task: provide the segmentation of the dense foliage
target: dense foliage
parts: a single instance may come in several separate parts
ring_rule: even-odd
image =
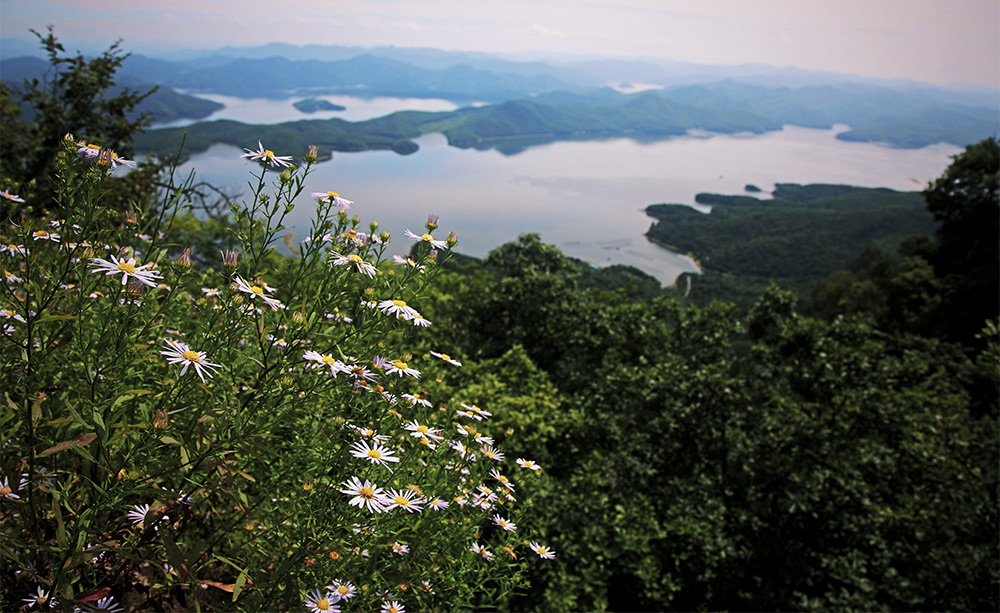
[[[692,254],[707,274],[692,277],[691,297],[702,305],[713,299],[751,298],[757,296],[773,280],[805,294],[817,278],[847,267],[865,245],[874,245],[892,249],[904,236],[934,232],[934,221],[919,193],[836,185],[777,184],[771,199],[699,193],[696,201],[713,207],[708,215],[686,206],[660,204],[647,207],[647,213],[657,219],[646,234],[650,239],[675,251]]]

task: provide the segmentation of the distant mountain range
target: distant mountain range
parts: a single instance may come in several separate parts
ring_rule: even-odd
[[[252,128],[276,135],[298,133],[306,126],[326,140],[320,144],[331,151],[389,147],[403,154],[416,149],[410,139],[428,132],[443,132],[456,147],[492,147],[511,153],[531,144],[555,140],[623,136],[639,139],[664,138],[694,130],[761,133],[789,124],[820,128],[847,123],[852,129],[837,136],[845,140],[884,142],[897,147],[920,147],[941,142],[963,146],[1000,132],[1000,96],[996,90],[971,87],[941,87],[905,81],[881,81],[844,75],[758,65],[708,66],[666,61],[587,59],[521,62],[484,54],[387,47],[372,49],[274,44],[243,49],[225,48],[206,55],[159,59],[133,54],[122,65],[119,82],[136,90],[156,84],[162,89],[146,103],[160,123],[182,117],[204,118],[219,106],[196,96],[200,93],[279,99],[330,94],[440,98],[471,106],[447,113],[399,113],[369,122],[315,121]],[[20,57],[0,62],[0,77],[9,84],[44,73],[48,65],[36,58]],[[197,146],[205,138],[222,138],[220,127],[212,122],[185,127],[189,146]],[[159,129],[137,142],[157,151],[174,132]],[[623,90],[640,84],[646,92],[628,95],[607,87],[609,83]]]

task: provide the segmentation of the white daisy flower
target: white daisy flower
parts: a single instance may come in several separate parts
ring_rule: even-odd
[[[344,582],[336,581],[331,585],[325,587],[338,598],[338,601],[345,601],[349,600],[355,596],[357,591],[351,582]]]
[[[11,193],[7,190],[0,190],[0,197],[2,197],[17,203],[25,203],[24,199],[16,195]]]
[[[495,468],[490,470],[490,477],[494,478],[512,491],[516,490],[514,486],[507,477],[502,474]]]
[[[268,306],[274,310],[278,310],[286,307],[278,300],[265,294],[265,292],[275,292],[275,288],[268,286],[265,282],[258,285],[249,283],[238,275],[233,281],[238,291],[248,294],[252,297],[259,298]]]
[[[418,314],[413,317],[409,319],[415,326],[422,327],[428,327],[432,325],[430,321],[425,319],[423,316],[418,313]]]
[[[443,510],[449,507],[449,503],[439,498],[435,497],[427,502],[427,506],[431,509],[437,511]]]
[[[428,426],[421,424],[418,421],[414,420],[404,427],[404,429],[412,433],[409,436],[419,438],[428,438],[438,442],[442,441],[441,430],[429,428]]]
[[[394,541],[390,543],[393,552],[401,556],[410,552],[409,547],[405,544]]]
[[[406,302],[401,300],[383,300],[377,305],[380,310],[387,315],[394,315],[398,318],[407,319],[411,319],[419,315],[416,310],[408,306]]]
[[[418,235],[407,229],[405,231],[405,235],[412,240],[418,242],[427,242],[435,248],[440,249],[447,247],[447,241],[438,240],[434,239],[430,233],[426,233],[422,235]]]
[[[151,507],[148,503],[143,505],[135,505],[132,510],[128,512],[128,517],[137,528],[145,528],[145,521],[146,517],[150,511]],[[169,517],[166,514],[159,519],[163,521],[169,521]],[[156,529],[154,525],[154,530]]]
[[[38,230],[33,233],[32,237],[34,241],[43,240],[48,240],[52,242],[60,242],[60,234],[51,233],[45,230]]]
[[[373,464],[379,464],[387,468],[389,462],[399,462],[401,459],[393,455],[393,451],[376,440],[370,447],[366,441],[358,441],[351,445],[351,453],[354,457],[368,460]]]
[[[460,456],[464,459],[471,451],[465,444],[459,441],[454,441],[451,445],[452,449],[459,452]]]
[[[9,309],[0,309],[0,318],[7,319],[13,319],[22,323],[26,323],[25,318],[14,311]]]
[[[29,251],[22,245],[16,245],[12,243],[10,244],[0,245],[0,253],[6,252],[12,255],[20,255],[24,256],[28,255]]]
[[[258,141],[258,150],[244,149],[246,153],[239,156],[242,158],[248,158],[252,161],[258,161],[266,165],[278,166],[285,167],[289,166],[292,160],[292,156],[276,156],[273,151],[264,148],[260,141]]]
[[[536,471],[541,470],[540,466],[531,460],[527,459],[518,458],[516,461],[517,465],[523,468]]]
[[[4,476],[0,481],[0,498],[19,499],[19,497],[9,485],[8,479]]]
[[[108,596],[98,600],[95,604],[96,611],[104,613],[123,613],[124,609],[117,604],[112,596]]]
[[[397,601],[393,600],[384,600],[382,606],[379,613],[405,613],[405,609],[402,604]]]
[[[157,287],[157,280],[163,277],[155,268],[155,263],[148,263],[138,266],[135,258],[121,259],[114,255],[110,255],[111,261],[98,258],[90,258],[90,264],[93,268],[89,271],[93,273],[103,272],[107,275],[122,274],[121,285],[125,285],[130,278],[150,287]]]
[[[209,378],[213,377],[215,368],[221,367],[220,364],[211,363],[207,361],[205,352],[194,351],[187,344],[177,341],[168,339],[163,342],[167,346],[167,350],[159,352],[166,357],[169,364],[183,364],[180,375],[183,376],[190,365],[194,365],[195,371],[203,383],[205,383],[205,375]]]
[[[516,532],[517,527],[514,523],[509,521],[498,514],[495,514],[492,519],[494,524],[498,526],[504,530],[510,532]]]
[[[58,600],[49,596],[49,592],[42,589],[41,586],[36,586],[36,593],[28,598],[22,599],[23,601],[39,608],[51,608],[59,606]]]
[[[393,258],[394,263],[411,267],[415,268],[419,270],[424,270],[426,267],[417,263],[413,258],[409,256],[394,255]]]
[[[488,551],[486,547],[474,542],[471,546],[470,549],[472,552],[480,555],[488,561],[492,559],[493,555],[492,553]]]
[[[332,375],[336,376],[339,372],[349,372],[348,368],[344,363],[330,355],[322,354],[313,350],[308,350],[303,353],[303,358],[317,363],[314,367],[328,366]]]
[[[427,407],[431,407],[432,403],[426,400],[423,394],[419,393],[414,394],[404,393],[401,397],[405,399],[412,405],[419,405]]]
[[[463,403],[461,405],[464,410],[456,410],[459,416],[471,418],[480,421],[492,416],[491,413],[481,409],[475,405],[467,405]]]
[[[106,149],[94,144],[88,144],[79,148],[77,152],[77,156],[84,160],[114,169],[120,164],[132,168],[136,168],[136,161],[128,160],[119,157],[113,150]]]
[[[505,454],[491,446],[487,445],[487,446],[482,447],[481,451],[484,456],[488,458],[498,462],[504,460]]]
[[[447,354],[442,353],[438,353],[434,351],[430,351],[430,354],[433,356],[443,360],[453,365],[460,367],[463,366],[461,362],[452,358]]]
[[[329,191],[327,192],[315,192],[311,193],[311,197],[321,202],[325,201],[337,206],[343,207],[345,209],[349,209],[354,202],[343,198],[336,192]]]
[[[337,612],[341,609],[335,604],[339,599],[329,591],[325,593],[321,593],[319,589],[316,589],[304,598],[304,606],[312,613],[322,613]]]
[[[386,375],[396,374],[401,377],[406,376],[410,376],[416,378],[420,378],[420,372],[414,369],[408,367],[407,363],[397,360],[390,363],[386,368]]]
[[[531,541],[529,545],[530,549],[537,554],[542,558],[547,559],[554,559],[555,555],[555,550],[538,544],[537,542]]]
[[[349,502],[349,506],[357,506],[361,508],[367,508],[370,513],[380,513],[387,510],[379,499],[383,494],[383,489],[376,486],[366,479],[363,483],[355,476],[350,480],[343,483],[339,492],[349,495],[354,497]]]
[[[342,255],[335,251],[330,252],[330,264],[336,266],[348,266],[372,279],[377,274],[377,269],[370,263],[366,262],[359,256],[355,254]]]
[[[419,496],[413,490],[401,490],[389,489],[387,494],[383,495],[381,502],[389,509],[396,508],[405,509],[408,513],[421,512],[421,506],[425,503],[425,499]]]

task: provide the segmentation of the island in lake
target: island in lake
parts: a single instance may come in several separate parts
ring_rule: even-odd
[[[312,113],[320,111],[342,111],[347,109],[344,106],[332,103],[326,100],[312,97],[292,103],[294,107],[301,112],[306,113]]]

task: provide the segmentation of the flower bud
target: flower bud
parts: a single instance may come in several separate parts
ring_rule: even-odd
[[[437,229],[439,220],[439,216],[433,214],[428,216],[428,219],[425,225],[428,231],[432,232]]]
[[[318,158],[318,148],[314,145],[310,145],[307,153],[304,157],[304,160],[309,164],[315,163]]]
[[[378,222],[374,220],[370,222],[369,227],[370,232],[373,234],[375,233],[379,225]]]
[[[165,410],[161,409],[156,412],[153,421],[153,426],[155,429],[162,430],[166,428],[168,424],[168,414]]]
[[[177,259],[176,261],[176,265],[181,268],[185,269],[190,267],[193,263],[192,257],[192,253],[190,248],[185,248]]]
[[[447,244],[450,249],[456,246],[458,242],[458,236],[456,232],[453,231],[449,233],[447,240]]]
[[[237,267],[239,254],[236,250],[229,250],[225,252],[220,252],[223,259],[223,263],[224,267],[231,269],[235,269]]]

